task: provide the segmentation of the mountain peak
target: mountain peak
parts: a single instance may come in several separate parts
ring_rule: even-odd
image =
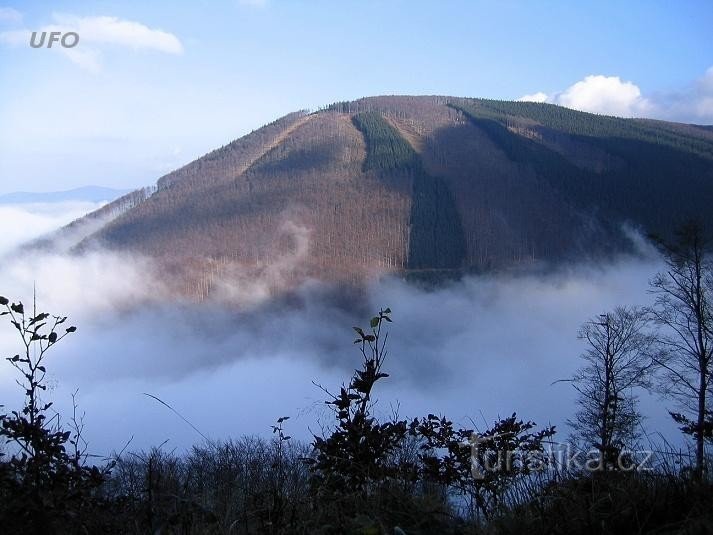
[[[649,232],[663,232],[688,216],[711,220],[709,207],[713,204],[713,131],[692,125],[594,115],[548,104],[434,96],[382,96],[335,103],[313,113],[299,112],[287,115],[160,178],[156,188],[132,192],[85,219],[102,225],[83,239],[80,248],[96,245],[146,254],[169,266],[182,291],[202,297],[216,290],[222,281],[260,273],[271,290],[288,287],[308,278],[336,281],[355,281],[386,273],[409,273],[424,277],[604,257],[632,250],[622,226],[628,225]]]

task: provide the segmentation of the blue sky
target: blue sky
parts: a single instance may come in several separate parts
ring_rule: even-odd
[[[548,101],[580,109],[626,116],[641,116],[713,124],[713,4],[709,1],[546,2],[406,1],[376,2],[292,1],[288,0],[162,1],[46,1],[0,2],[0,193],[19,190],[58,190],[89,184],[129,187],[151,184],[164,173],[290,111],[376,94],[437,94]],[[78,31],[81,44],[69,51],[30,48],[29,32],[44,29]]]

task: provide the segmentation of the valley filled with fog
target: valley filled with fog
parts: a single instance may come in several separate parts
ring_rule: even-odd
[[[579,265],[541,273],[472,277],[429,291],[390,277],[371,284],[361,297],[335,299],[335,292],[315,282],[305,284],[288,300],[250,299],[250,306],[234,306],[235,297],[260,294],[251,285],[261,281],[242,280],[229,291],[199,304],[172,299],[161,283],[161,275],[149,259],[96,250],[75,256],[46,253],[17,253],[15,246],[72,220],[92,207],[65,202],[41,207],[20,205],[0,207],[0,217],[11,230],[0,237],[0,294],[31,306],[34,284],[37,289],[38,310],[68,316],[79,331],[50,351],[48,365],[50,390],[46,395],[65,419],[71,412],[71,393],[78,389],[80,410],[86,412],[86,434],[92,454],[106,455],[131,441],[132,450],[165,443],[181,451],[204,439],[182,419],[146,393],[165,401],[211,440],[248,435],[270,435],[270,425],[280,416],[291,416],[287,429],[293,437],[308,439],[326,419],[325,395],[313,382],[333,391],[349,379],[361,356],[353,343],[353,326],[366,324],[371,314],[388,305],[393,311],[385,371],[391,375],[377,386],[377,414],[416,417],[432,412],[449,416],[458,425],[485,429],[497,418],[515,413],[540,425],[556,424],[560,441],[569,434],[565,421],[574,414],[574,392],[570,384],[555,381],[568,378],[581,364],[578,357],[585,347],[576,337],[581,323],[618,305],[648,305],[648,281],[660,267],[652,252],[642,246],[641,255],[598,266]],[[671,403],[644,394],[642,404],[646,429],[661,432],[673,442],[681,439],[667,412]],[[0,394],[8,407],[21,404],[23,392],[15,386],[15,370],[5,364],[0,369]],[[0,325],[0,349],[4,357],[16,353],[19,340],[9,321]]]

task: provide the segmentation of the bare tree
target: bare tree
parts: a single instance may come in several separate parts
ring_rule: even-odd
[[[587,342],[587,348],[581,357],[586,362],[570,381],[578,393],[578,410],[573,419],[568,422],[574,431],[574,436],[587,446],[596,448],[600,453],[600,464],[603,471],[617,466],[616,462],[622,450],[635,440],[641,416],[637,409],[636,389],[649,386],[651,366],[650,350],[654,339],[645,329],[647,321],[644,310],[628,307],[618,307],[614,311],[592,319],[584,324],[579,331],[579,338]]]
[[[656,243],[666,263],[666,271],[657,274],[650,283],[652,291],[656,296],[656,303],[651,309],[652,318],[662,329],[658,337],[660,350],[655,359],[663,370],[661,382],[662,391],[676,401],[684,413],[671,413],[672,417],[682,425],[682,431],[693,436],[696,444],[695,469],[699,477],[703,475],[705,458],[704,443],[706,435],[710,433],[710,394],[712,376],[713,338],[712,294],[713,290],[713,267],[710,256],[711,243],[700,224],[691,221],[680,228],[673,243],[657,238]]]

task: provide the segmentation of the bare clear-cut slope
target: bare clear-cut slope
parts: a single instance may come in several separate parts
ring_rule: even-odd
[[[355,281],[390,271],[436,274],[495,269],[535,263],[595,259],[625,251],[631,247],[622,229],[626,223],[647,232],[664,233],[686,218],[697,217],[713,225],[713,132],[703,127],[647,120],[621,119],[577,112],[552,105],[443,97],[375,97],[335,104],[319,112],[290,114],[159,179],[156,187],[131,194],[70,226],[80,238],[79,249],[96,245],[149,255],[161,262],[183,293],[201,296],[220,290],[222,282],[260,275],[271,290],[288,287],[309,277],[333,281]]]

